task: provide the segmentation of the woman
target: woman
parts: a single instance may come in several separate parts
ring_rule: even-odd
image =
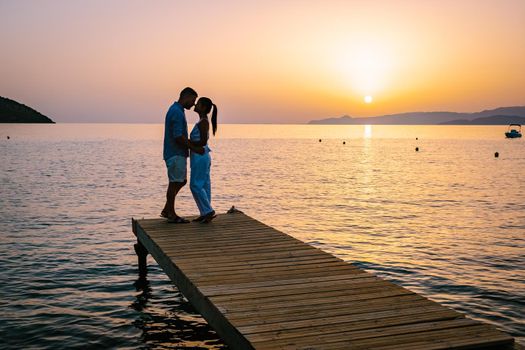
[[[205,151],[203,155],[192,151],[190,154],[190,167],[191,171],[190,178],[190,187],[192,194],[200,212],[200,216],[192,221],[198,221],[204,223],[209,223],[216,217],[215,212],[211,206],[211,190],[210,173],[211,163],[210,150],[207,144],[209,137],[209,125],[208,114],[212,111],[211,123],[214,136],[217,129],[217,107],[209,98],[201,97],[195,106],[194,111],[198,113],[200,118],[193,128],[190,134],[191,143],[196,146],[202,146]]]

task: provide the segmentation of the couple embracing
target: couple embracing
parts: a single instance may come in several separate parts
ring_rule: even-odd
[[[202,97],[197,100],[198,94],[194,89],[187,87],[182,90],[178,100],[168,110],[165,121],[165,126],[163,156],[166,164],[169,183],[166,195],[166,202],[160,216],[166,218],[171,223],[189,223],[189,220],[177,215],[175,209],[175,198],[179,191],[187,182],[187,158],[190,157],[190,187],[192,194],[200,213],[199,217],[193,220],[205,223],[211,222],[215,217],[215,212],[211,206],[211,191],[210,172],[211,164],[210,149],[208,145],[210,122],[208,116],[212,111],[211,126],[214,136],[217,129],[217,107],[208,97]],[[189,136],[187,123],[184,110],[189,110],[193,107],[199,118]]]

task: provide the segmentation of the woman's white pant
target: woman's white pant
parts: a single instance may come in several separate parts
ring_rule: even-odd
[[[211,204],[211,183],[210,179],[211,161],[210,154],[207,152],[202,155],[192,153],[190,157],[190,188],[194,199],[198,207],[201,216],[208,214],[213,211]]]

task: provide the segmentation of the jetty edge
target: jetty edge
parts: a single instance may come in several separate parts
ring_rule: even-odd
[[[188,300],[231,349],[487,349],[522,349],[511,336],[488,324],[467,318],[462,314],[363,270],[332,255],[281,232],[240,212],[221,214],[211,223],[170,224],[164,219],[132,219],[132,229],[137,238],[135,250],[139,258],[139,273],[144,277],[147,273],[146,258],[149,253]]]

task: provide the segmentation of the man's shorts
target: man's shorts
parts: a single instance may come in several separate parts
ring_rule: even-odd
[[[187,157],[175,155],[164,161],[166,162],[168,178],[169,178],[169,182],[177,182],[181,183],[187,180]]]

